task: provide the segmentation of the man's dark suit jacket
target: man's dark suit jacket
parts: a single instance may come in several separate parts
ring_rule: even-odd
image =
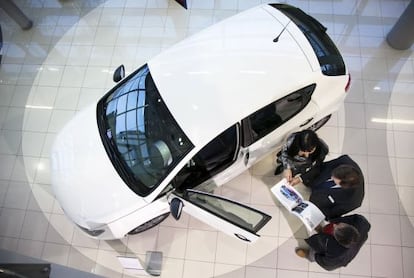
[[[357,254],[368,237],[368,232],[371,226],[369,222],[361,215],[354,214],[353,215],[332,219],[331,222],[336,223],[340,222],[349,224],[355,227],[359,231],[360,235],[359,241],[355,243],[348,248],[346,248],[339,244],[332,235],[321,233],[315,234],[305,240],[308,244],[315,252],[315,261],[323,268],[329,271],[347,265]]]
[[[339,217],[361,206],[364,196],[364,180],[362,172],[359,166],[347,155],[342,155],[336,159],[323,163],[320,176],[312,183],[311,187],[312,193],[311,191],[310,201],[316,205],[325,215],[327,219]],[[322,183],[331,178],[332,170],[343,164],[351,165],[361,174],[360,183],[352,188],[318,188]]]

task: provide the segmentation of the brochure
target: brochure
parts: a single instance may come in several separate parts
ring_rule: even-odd
[[[271,191],[274,195],[285,208],[293,214],[297,216],[304,224],[307,229],[308,233],[310,233],[325,219],[325,215],[321,212],[317,206],[312,203],[308,201],[303,199],[302,195],[292,186],[288,183],[286,179],[284,178],[271,188]]]

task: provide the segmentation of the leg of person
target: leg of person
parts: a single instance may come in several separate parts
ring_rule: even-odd
[[[284,169],[282,164],[279,164],[276,168],[274,172],[274,175],[278,175],[282,173]]]
[[[279,151],[276,156],[276,162],[277,166],[274,172],[274,175],[278,175],[282,173],[283,171],[283,165],[279,159],[279,157],[281,154],[281,152]]]
[[[311,248],[309,249],[297,247],[296,249],[295,247],[295,253],[300,257],[305,258],[312,262],[316,261],[315,260],[315,251]]]

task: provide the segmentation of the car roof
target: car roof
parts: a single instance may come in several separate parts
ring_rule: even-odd
[[[315,78],[315,70],[320,70],[317,58],[308,42],[297,26],[279,11],[267,5],[260,5],[216,24],[190,37],[159,54],[148,62],[153,79],[164,101],[180,126],[196,147],[202,147],[224,130],[260,108],[280,98],[288,93],[310,84]],[[280,34],[279,42],[272,41]]]

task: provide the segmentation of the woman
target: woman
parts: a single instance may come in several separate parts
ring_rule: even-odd
[[[304,130],[299,132],[293,133],[288,137],[286,142],[283,146],[281,151],[277,155],[277,162],[281,164],[275,169],[275,176],[283,172],[284,176],[291,185],[295,185],[302,182],[306,185],[311,184],[313,180],[317,177],[320,171],[320,167],[328,152],[329,152],[329,148],[323,140],[319,138],[315,132],[311,130]]]

